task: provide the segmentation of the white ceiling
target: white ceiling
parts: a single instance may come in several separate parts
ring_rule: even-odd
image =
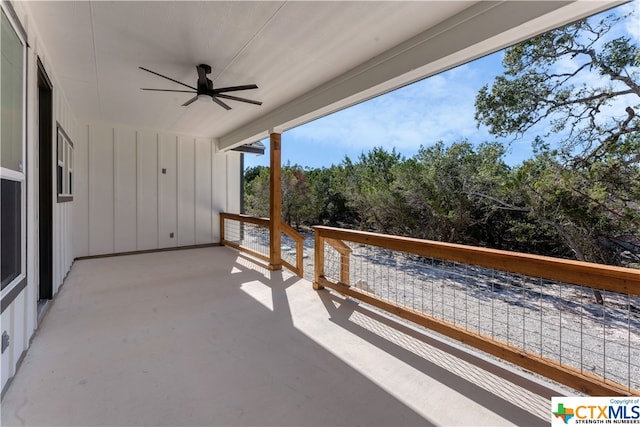
[[[612,2],[582,2],[580,7],[567,7],[567,2],[540,2],[554,5],[541,8],[533,2],[522,2],[511,11],[499,2],[439,1],[386,2],[302,1],[274,2],[267,1],[139,2],[97,2],[74,1],[70,2],[28,2],[26,6],[35,21],[57,80],[79,119],[165,130],[181,134],[227,139],[227,147],[246,141],[267,130],[256,127],[283,124],[271,119],[319,87],[333,85],[336,93],[326,101],[332,108],[317,103],[285,114],[289,122],[298,114],[308,120],[424,76],[438,70],[409,66],[411,59],[402,59],[406,65],[382,76],[375,67],[367,66],[369,86],[379,86],[374,92],[354,81],[348,84],[359,89],[340,92],[334,82],[373,58],[387,56],[384,61],[391,63],[394,56],[410,55],[417,42],[405,42],[415,36],[422,41],[435,39],[444,32],[490,16],[491,10],[502,10],[502,15],[514,20],[511,40],[567,20],[610,7]],[[141,87],[175,89],[186,88],[138,69],[142,66],[193,86],[197,78],[195,66],[201,63],[211,64],[213,70],[210,76],[216,87],[256,83],[260,89],[233,93],[263,102],[262,106],[226,101],[233,108],[229,112],[212,103],[196,102],[187,107],[181,106],[192,94],[141,91]],[[455,39],[441,38],[440,45],[451,50],[431,59],[429,53],[438,50],[435,44],[421,54],[426,64],[463,50],[474,43],[455,45]],[[478,41],[493,41],[452,61],[458,61],[487,52],[507,43],[506,39],[495,40],[494,34],[477,31]],[[536,26],[520,25],[556,9],[562,12]],[[392,81],[392,77],[399,77],[391,84],[380,86],[382,81]],[[240,132],[253,123],[256,130]],[[475,35],[467,31],[467,39],[474,40]],[[451,66],[449,62],[440,64],[440,68]],[[335,103],[342,95],[345,103]]]

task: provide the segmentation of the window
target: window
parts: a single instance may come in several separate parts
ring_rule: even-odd
[[[26,81],[25,77],[26,63],[25,39],[24,33],[15,29],[21,26],[14,18],[13,11],[6,2],[2,2],[0,10],[0,82],[0,91],[3,95],[0,107],[0,277],[3,307],[5,303],[5,298],[20,284],[24,285],[26,274],[26,223],[25,172],[25,132],[26,120],[25,107]]]
[[[2,10],[1,26],[1,60],[2,126],[0,127],[2,144],[1,145],[0,164],[2,168],[19,172],[23,172],[24,142],[23,138],[24,130],[24,107],[23,103],[24,97],[24,48],[17,34],[14,30],[4,10]]]
[[[0,202],[2,205],[1,227],[0,231],[2,238],[0,239],[1,245],[0,249],[1,259],[1,288],[4,289],[20,275],[22,262],[21,239],[22,220],[21,215],[21,182],[2,178],[0,190]]]
[[[57,180],[57,184],[58,202],[67,202],[73,200],[73,145],[66,133],[58,122],[57,131],[57,147],[57,166],[56,170]]]

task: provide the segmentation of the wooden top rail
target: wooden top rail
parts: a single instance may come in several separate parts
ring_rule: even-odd
[[[352,249],[341,240],[331,239],[327,238],[329,239],[324,240],[338,252],[342,255],[349,255],[352,251]]]
[[[289,225],[283,221],[281,224],[281,228],[283,232],[296,241],[302,243],[304,240],[304,236],[303,236],[293,228]]]
[[[425,256],[489,268],[593,288],[626,294],[640,295],[640,270],[550,257],[448,243],[359,231],[320,226],[314,226],[314,230],[320,238],[347,241]]]
[[[258,225],[265,227],[269,227],[269,219],[265,218],[255,217],[243,214],[220,213],[220,219],[228,219],[237,221],[241,222],[250,223]]]

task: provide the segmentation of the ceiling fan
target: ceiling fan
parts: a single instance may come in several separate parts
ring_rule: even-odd
[[[226,94],[226,92],[230,92],[254,89],[259,88],[255,84],[218,88],[214,88],[212,81],[205,76],[211,73],[211,67],[206,64],[201,64],[196,66],[198,75],[197,83],[197,87],[191,86],[148,69],[143,67],[138,67],[143,70],[181,85],[193,90],[181,90],[161,89],[141,88],[142,90],[153,91],[175,92],[186,93],[193,93],[197,95],[185,102],[182,106],[187,106],[199,99],[206,99],[210,97],[212,101],[219,105],[227,110],[232,108],[218,98],[248,103],[256,105],[262,105],[262,102]]]

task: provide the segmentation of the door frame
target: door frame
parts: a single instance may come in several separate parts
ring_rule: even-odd
[[[38,302],[45,302],[53,298],[53,208],[54,192],[53,161],[54,136],[53,127],[53,86],[39,57],[37,64],[38,111],[38,225],[38,259],[39,283]]]

